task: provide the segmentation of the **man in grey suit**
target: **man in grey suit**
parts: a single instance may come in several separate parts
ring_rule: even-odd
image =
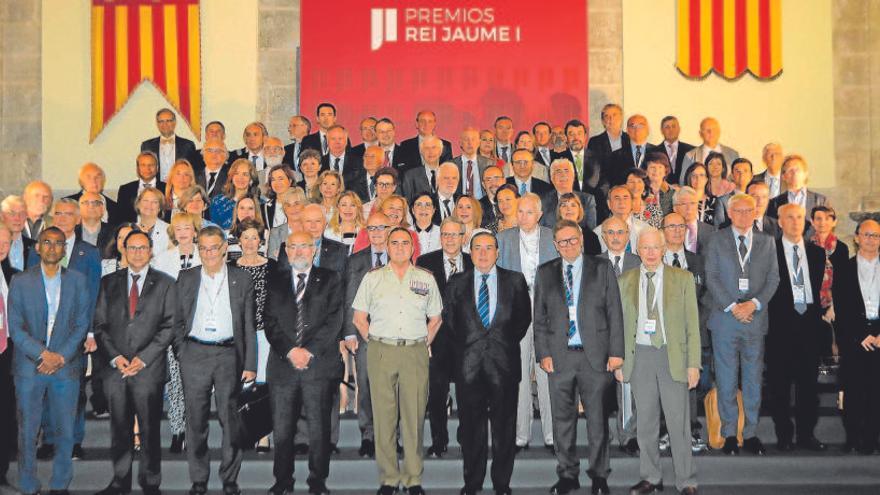
[[[458,188],[456,191],[456,196],[463,194],[472,196],[478,200],[482,199],[486,192],[482,187],[481,179],[486,168],[493,165],[492,161],[488,158],[478,155],[478,151],[480,142],[479,135],[479,131],[474,128],[470,127],[461,132],[460,145],[462,154],[454,158],[453,162],[458,166],[461,180]]]
[[[689,186],[682,186],[674,193],[673,200],[673,211],[682,216],[686,227],[684,243],[686,250],[692,253],[700,253],[702,248],[707,245],[712,234],[716,231],[716,227],[699,220],[699,205],[697,199],[697,192]]]
[[[19,427],[18,449],[19,489],[23,494],[35,494],[40,492],[36,461],[36,440],[44,407],[48,408],[52,424],[56,430],[56,451],[50,484],[50,493],[66,493],[73,475],[71,457],[74,441],[74,425],[81,380],[86,360],[81,348],[90,325],[91,303],[85,275],[77,271],[62,268],[61,261],[65,256],[66,234],[54,226],[41,231],[37,240],[37,252],[40,256],[40,263],[15,276],[10,286],[8,300],[8,330],[15,347],[12,364],[18,409]]]
[[[583,235],[577,223],[562,219],[554,229],[554,244],[562,257],[539,266],[534,288],[534,318],[536,355],[542,369],[549,374],[553,416],[553,426],[556,449],[558,482],[550,489],[552,494],[563,495],[579,488],[579,463],[576,451],[576,434],[578,414],[578,395],[584,405],[587,422],[589,471],[593,494],[608,494],[607,476],[610,472],[608,432],[603,397],[612,380],[612,372],[623,364],[624,348],[623,317],[616,275],[610,262],[582,254]]]
[[[737,435],[738,409],[736,395],[739,381],[738,370],[742,373],[742,399],[745,416],[743,448],[760,456],[766,451],[757,435],[761,398],[761,384],[763,368],[764,340],[768,327],[767,306],[779,283],[779,277],[775,242],[771,236],[754,232],[755,199],[747,195],[734,195],[729,202],[732,225],[715,233],[705,252],[706,268],[706,284],[710,297],[711,312],[708,324],[712,334],[719,409],[722,426],[721,434],[726,438],[723,450],[728,455],[738,454]]]
[[[419,149],[421,161],[415,164],[409,164],[405,169],[401,183],[402,192],[410,205],[418,194],[426,192],[433,194],[437,193],[439,168],[443,151],[443,144],[439,137],[431,136],[423,139],[419,145]]]
[[[189,495],[202,495],[206,494],[210,468],[207,442],[212,389],[215,396],[219,421],[223,431],[222,444],[222,458],[219,471],[225,495],[240,495],[237,478],[241,466],[242,451],[233,436],[238,426],[237,401],[241,387],[239,382],[249,382],[256,379],[255,297],[252,278],[248,273],[232,264],[225,264],[227,243],[222,230],[215,226],[207,226],[198,233],[198,245],[203,267],[181,272],[177,281],[179,297],[176,310],[174,348],[179,360],[187,414],[187,458],[192,486]]]
[[[575,180],[576,176],[574,166],[567,158],[557,158],[550,165],[550,178],[554,189],[542,194],[542,206],[544,214],[541,220],[541,225],[552,229],[556,222],[556,212],[559,200],[563,194],[572,193],[576,194],[580,199],[584,213],[582,228],[595,228],[597,224],[597,207],[595,197],[589,193],[574,189]]]
[[[705,117],[700,124],[700,135],[703,141],[701,145],[694,148],[686,154],[681,167],[681,174],[679,180],[679,184],[685,184],[685,176],[686,172],[691,165],[696,162],[705,163],[705,159],[710,152],[719,152],[724,156],[726,163],[731,164],[735,159],[739,158],[739,153],[734,149],[719,143],[721,132],[719,121],[712,117]]]
[[[533,289],[538,266],[557,257],[551,230],[538,225],[538,221],[541,216],[541,200],[535,193],[527,193],[519,199],[517,210],[518,226],[498,233],[499,260],[498,267],[523,273],[529,288],[530,295],[534,295]],[[532,407],[531,377],[534,372],[538,393],[538,401],[545,447],[552,450],[554,444],[553,437],[551,407],[547,376],[543,370],[536,366],[534,336],[531,326],[520,343],[521,369],[521,379],[518,393],[516,450],[527,449],[531,439]]]

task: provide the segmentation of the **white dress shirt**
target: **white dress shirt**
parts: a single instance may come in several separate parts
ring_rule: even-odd
[[[455,273],[461,273],[464,269],[462,256],[461,251],[455,258],[451,258],[444,252],[442,257],[443,261],[445,276],[447,280],[453,275],[452,270],[451,261],[454,261],[456,268]]]
[[[670,266],[674,266],[673,263],[675,259],[674,255],[678,255],[678,260],[681,266],[681,268],[687,270],[688,268],[685,251],[683,247],[675,251],[666,250],[664,254],[664,263]]]
[[[435,224],[431,224],[429,227],[423,230],[419,230],[415,225],[413,227],[417,232],[419,240],[420,252],[422,254],[426,254],[437,250],[441,248],[440,237],[440,228]]]
[[[540,229],[536,227],[533,232],[528,233],[520,228],[520,255],[521,271],[525,277],[530,289],[533,287],[536,275],[539,259],[539,251]]]
[[[176,136],[173,135],[169,138],[171,142],[163,142],[164,138],[160,136],[159,159],[160,178],[163,182],[167,182],[171,169],[175,161]]]
[[[811,286],[809,269],[807,261],[803,239],[796,244],[798,246],[799,268],[802,272],[805,295],[805,304],[813,304],[812,290]],[[793,248],[794,244],[783,236],[782,243],[785,257],[788,268],[791,285],[794,289],[796,274],[794,271],[794,252]]]
[[[204,267],[200,270],[201,278],[191,332],[188,335],[200,340],[211,342],[219,342],[233,338],[233,318],[231,310],[231,302],[229,292],[228,271],[225,263],[219,272],[212,277],[207,274]]]
[[[647,301],[647,268],[642,264],[639,269],[640,273],[639,282],[639,293],[638,314],[636,338],[636,344],[649,346],[652,345],[651,340],[651,335],[645,332],[649,304],[653,304],[654,301]],[[656,323],[656,331],[661,332],[662,340],[665,345],[667,341],[666,336],[666,330],[663,324],[663,264],[660,264],[656,270],[653,279],[654,288],[655,288],[654,294],[658,312],[658,320]]]
[[[876,258],[869,260],[857,254],[857,265],[860,289],[865,307],[866,311],[866,318],[870,320],[877,319],[880,315],[877,314],[880,308],[880,277],[877,272],[880,271],[880,258]]]

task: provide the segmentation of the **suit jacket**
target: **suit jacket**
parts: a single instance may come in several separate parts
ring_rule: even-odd
[[[653,146],[654,147],[653,151],[662,151],[670,160],[670,164],[672,169],[670,173],[667,177],[667,183],[672,184],[679,184],[679,178],[683,175],[684,171],[682,166],[684,161],[685,155],[689,152],[694,149],[693,145],[678,140],[678,146],[676,152],[676,158],[673,164],[666,147],[666,143],[665,140]]]
[[[604,162],[607,157],[613,153],[607,131],[603,131],[603,132],[590,138],[587,144],[587,149],[589,149],[600,162]],[[630,140],[628,134],[625,132],[621,132],[621,144],[622,148],[627,148],[630,144]]]
[[[305,149],[313,149],[317,151],[323,155],[323,145],[320,134],[320,131],[315,131],[317,132],[308,135],[303,138],[300,153]],[[351,143],[350,139],[347,139],[346,152],[349,152],[351,149]]]
[[[105,208],[107,215],[107,223],[112,226],[115,226],[122,222],[121,217],[121,212],[117,202],[110,198],[105,193],[101,193],[105,202]],[[84,192],[82,190],[74,194],[64,197],[66,198],[73,199],[78,202]]]
[[[23,269],[33,265],[29,263],[31,254],[36,254],[35,245],[36,245],[36,241],[25,236],[24,230],[21,234],[23,261],[24,262]],[[4,274],[7,274],[6,282],[9,282],[13,273],[18,273],[19,271],[11,266],[9,255],[2,261],[2,263]],[[7,272],[7,269],[12,271]]]
[[[346,151],[340,163],[342,170],[342,176],[345,183],[345,189],[349,189],[348,184],[355,181],[355,178],[361,176],[364,172],[362,155],[358,155],[350,151]],[[321,171],[331,170],[335,159],[331,160],[331,154],[323,155],[321,162]]]
[[[497,234],[499,256],[497,263],[499,267],[518,272],[522,272],[520,250],[520,227],[512,227]],[[559,255],[555,248],[552,230],[539,225],[539,239],[538,245],[539,256],[538,263],[539,265],[559,257]]]
[[[478,175],[476,180],[480,182],[479,186],[484,196],[486,193],[485,189],[482,184],[482,180],[483,172],[490,166],[494,165],[491,159],[485,157],[478,154],[476,158],[477,173]],[[458,187],[456,193],[460,195],[463,194],[462,180],[466,177],[467,165],[463,160],[461,155],[456,157],[452,160],[459,168],[460,178]],[[481,196],[475,199],[482,199],[482,194]]]
[[[631,146],[631,142],[628,143],[606,157],[604,162],[603,177],[607,177],[610,185],[624,184],[626,181],[626,175],[628,170],[635,167],[635,159]],[[644,158],[648,153],[654,151],[654,146],[647,142],[643,144],[642,156],[640,168],[645,169],[646,165]]]
[[[753,336],[766,335],[768,323],[768,305],[779,284],[779,273],[774,239],[767,235],[753,234],[751,251],[747,268],[749,290],[744,299],[756,298],[760,304],[760,310],[755,311],[752,322],[744,324],[735,319],[731,312],[724,310],[741,298],[738,287],[741,270],[736,242],[730,227],[716,232],[703,253],[706,265],[706,284],[710,297],[711,312],[708,326],[714,332],[741,332]]]
[[[294,155],[296,151],[296,147],[297,143],[293,143],[293,142],[284,146],[284,156],[282,160],[282,163],[289,165],[292,170],[299,172],[299,154],[303,151],[302,142],[299,147],[299,153],[297,153],[295,157]]]
[[[608,182],[607,177],[603,174],[604,170],[602,162],[593,150],[584,149],[583,177],[580,176],[575,168],[574,190],[579,191],[583,190],[591,193],[598,188],[607,187]],[[574,166],[575,161],[573,154],[569,149],[561,153],[551,153],[551,160],[555,160],[559,158],[566,159],[570,161]]]
[[[597,257],[584,256],[577,309],[577,326],[584,348],[584,354],[568,352],[569,316],[563,280],[563,260],[558,258],[539,266],[534,287],[534,333],[536,358],[538,362],[547,357],[552,357],[554,368],[559,371],[572,369],[583,355],[594,371],[606,372],[608,357],[624,357],[624,342],[622,310],[617,278],[610,262]]]
[[[353,322],[354,310],[352,306],[354,300],[361,282],[365,274],[373,269],[373,257],[371,249],[367,248],[350,255],[344,276],[345,288],[345,299],[343,325],[343,332],[344,336],[360,336]]]
[[[705,163],[706,156],[704,156],[702,144],[696,146],[684,155],[685,157],[682,163],[679,179],[679,184],[684,184],[686,171],[695,162]],[[722,153],[729,168],[735,159],[739,158],[739,153],[734,149],[719,143]]]
[[[762,222],[763,231],[760,231],[775,238],[776,239],[780,239],[782,236],[782,231],[778,224],[778,219],[764,215]],[[753,230],[758,231],[756,226]],[[809,229],[808,225],[805,230]]]
[[[365,169],[361,168],[358,172],[351,174],[348,178],[344,178],[346,190],[355,192],[364,204],[370,201],[369,190],[370,178]]]
[[[240,375],[244,370],[257,371],[256,348],[255,298],[253,280],[248,272],[231,264],[226,265],[232,316],[234,345],[236,352],[236,374]],[[197,267],[179,272],[177,283],[177,305],[175,311],[175,329],[173,343],[175,354],[179,355],[180,347],[184,340],[191,332],[195,314],[203,269]]]
[[[641,264],[641,260],[638,255],[630,252],[624,252],[621,262],[621,275],[626,272],[634,268],[638,268]],[[607,250],[597,255],[600,258],[609,260],[612,264],[612,270],[613,268],[613,261],[611,258],[610,254]]]
[[[808,227],[811,222],[810,219],[810,213],[815,206],[830,205],[830,203],[825,195],[809,190],[806,191],[805,212],[805,216]],[[787,192],[779,195],[771,199],[767,207],[766,216],[772,217],[778,219],[778,208],[785,204],[788,204],[789,200]]]
[[[117,206],[119,214],[119,223],[126,222],[136,222],[138,216],[134,206],[138,195],[138,191],[141,180],[139,179],[124,184],[119,187],[117,194]],[[164,194],[167,184],[157,179],[156,182],[156,188]]]
[[[863,352],[860,343],[870,334],[867,330],[867,315],[858,274],[857,254],[844,262],[834,266],[834,276],[832,286],[836,319],[835,321],[836,339],[842,355],[846,358],[856,353]]]
[[[271,229],[278,226],[272,223],[274,221],[276,210],[276,208],[280,207],[277,197],[274,199],[268,199],[263,203],[260,206],[262,217],[265,223],[266,229],[269,229],[271,234]]]
[[[12,279],[15,274],[20,273],[20,271],[11,266],[10,262],[8,257],[3,259],[0,263],[0,270],[1,271],[8,288]]]
[[[303,294],[304,313],[302,317],[304,324],[301,346],[314,356],[305,370],[296,372],[286,355],[296,346],[296,325],[298,313],[291,271],[272,271],[267,284],[267,299],[264,319],[266,337],[271,347],[268,368],[269,380],[280,379],[292,379],[296,373],[302,373],[303,378],[319,380],[337,380],[342,377],[344,368],[339,353],[339,344],[342,334],[344,309],[342,297],[343,283],[341,274],[325,268],[312,267]]]
[[[432,194],[436,192],[431,186],[424,166],[420,162],[417,166],[411,167],[407,167],[403,172],[401,183],[401,189],[410,206],[418,195],[424,193]],[[439,167],[437,173],[439,175]]]
[[[711,342],[708,332],[709,302],[707,299],[709,296],[705,284],[705,260],[702,255],[693,253],[685,250],[685,256],[687,265],[687,269],[694,277],[699,312],[700,334],[702,346],[709,347]]]
[[[676,381],[687,383],[687,368],[701,368],[701,343],[698,304],[693,275],[686,270],[669,266],[663,266],[663,275],[662,307],[663,315],[662,328],[666,336],[666,347],[671,378]],[[629,381],[634,367],[636,340],[639,312],[639,298],[644,297],[639,288],[639,283],[641,270],[632,270],[620,276],[619,283],[623,315],[625,355],[623,369],[624,381]]]
[[[532,192],[540,196],[547,194],[552,191],[555,192],[554,186],[545,181],[534,177],[530,177],[529,192]],[[506,179],[506,183],[513,185],[518,188],[517,182],[515,177],[511,176]]]
[[[559,196],[555,188],[541,196],[542,208],[543,214],[540,221],[541,225],[551,229],[556,225],[557,219],[556,213],[558,205]],[[582,230],[591,230],[597,226],[597,208],[596,201],[592,194],[579,191],[573,191],[580,199],[584,212],[584,216],[580,224]]]
[[[793,324],[797,314],[794,308],[794,301],[790,267],[786,260],[782,240],[777,238],[776,243],[778,270],[780,279],[778,287],[769,304],[769,325],[768,342],[783,344],[792,338],[803,339],[811,339],[816,351],[818,351],[820,324],[820,317],[822,313],[820,301],[820,291],[825,269],[825,253],[823,249],[804,239],[804,252],[811,290],[812,303],[808,305],[807,312],[808,320],[813,324],[812,328],[804,328],[803,321],[798,317],[798,325]]]
[[[175,135],[175,160],[182,158],[189,158],[195,150],[195,144],[189,140]],[[160,153],[160,136],[156,136],[156,137],[146,140],[141,143],[140,151],[151,151],[158,157]]]
[[[439,226],[444,218],[441,210],[445,207],[442,204],[438,194],[431,194],[435,209],[432,219],[432,223]],[[450,214],[451,217],[458,200],[462,195],[454,192],[449,204]],[[417,193],[413,200],[414,201],[420,195]]]
[[[196,171],[196,183],[204,188],[209,195],[210,199],[212,199],[221,194],[227,180],[229,169],[231,165],[230,163],[226,163],[218,170],[214,188],[210,191],[207,190],[207,185],[209,174],[208,170],[204,168],[200,171]]]
[[[166,377],[166,352],[174,337],[174,314],[177,302],[177,293],[175,281],[172,277],[153,268],[148,268],[140,294],[134,315],[129,314],[129,272],[126,268],[107,275],[102,280],[93,322],[95,337],[98,343],[98,354],[107,364],[120,355],[129,360],[137,356],[147,365],[139,374],[148,375],[153,383],[164,382]],[[103,371],[107,374],[118,372],[110,366],[105,366]]]
[[[270,231],[267,246],[266,256],[277,261],[282,250],[282,245],[285,244],[287,238],[290,234],[288,225],[286,223],[273,227]],[[286,258],[286,252],[285,254],[285,260]]]
[[[332,270],[340,274],[345,272],[348,259],[349,247],[343,243],[332,240],[322,236],[320,251],[320,255],[316,257],[318,261],[318,266]],[[286,235],[285,241],[280,244],[277,261],[278,263],[278,268],[286,271],[290,271],[290,266],[286,251]]]
[[[485,228],[489,225],[496,221],[496,207],[490,200],[488,194],[479,200],[482,210],[482,216],[481,227]]]
[[[99,253],[104,249],[113,238],[113,231],[114,229],[110,224],[102,222],[100,228],[95,246],[98,249]],[[75,234],[78,239],[82,239],[82,224],[80,224],[75,227]]]
[[[443,331],[447,332],[451,350],[453,377],[457,383],[474,382],[481,372],[485,373],[493,384],[520,382],[520,342],[524,337],[532,320],[531,305],[528,287],[523,274],[497,267],[497,298],[495,311],[488,328],[484,327],[478,312],[474,287],[474,270],[470,268],[452,277],[444,292]]]
[[[447,298],[447,281],[445,271],[445,255],[442,249],[419,256],[415,264],[430,271],[434,277],[441,295],[444,308],[454,300]],[[449,357],[451,341],[450,330],[446,321],[444,320],[431,346],[432,357],[436,362],[444,365],[443,367],[449,369]],[[461,252],[462,262],[464,269],[461,274],[473,269],[473,264],[469,254]]]
[[[701,253],[708,243],[713,234],[717,231],[716,227],[712,225],[698,220],[697,223],[697,253]]]
[[[67,269],[79,272],[85,276],[86,288],[89,302],[86,308],[88,313],[89,320],[91,320],[97,298],[100,285],[101,273],[101,262],[100,251],[94,246],[78,238],[74,242],[71,258],[68,262]],[[35,244],[31,247],[31,251],[26,260],[26,265],[28,268],[40,264],[40,257],[35,248]]]
[[[417,167],[422,165],[422,161],[419,148],[419,139],[417,136],[401,141],[399,151],[402,155],[398,158],[396,151],[394,161],[398,162],[402,161],[406,167]],[[440,163],[448,161],[452,161],[453,157],[452,150],[452,146],[450,142],[441,138],[443,145],[443,150],[441,154]]]
[[[767,170],[754,175],[753,182],[765,182],[769,183],[767,179]],[[779,186],[780,194],[787,192],[784,182],[782,182],[781,177],[781,172],[779,180],[780,178]],[[808,210],[806,216],[809,217],[809,212]]]
[[[13,376],[33,377],[38,374],[37,369],[42,351],[47,349],[63,356],[65,365],[53,375],[64,379],[79,380],[83,373],[85,358],[82,347],[91,323],[93,300],[89,299],[86,277],[81,272],[60,268],[57,276],[61,276],[61,289],[57,313],[48,347],[46,346],[48,317],[48,306],[41,265],[37,264],[14,276],[9,289],[7,315],[9,335],[15,347],[12,360]]]

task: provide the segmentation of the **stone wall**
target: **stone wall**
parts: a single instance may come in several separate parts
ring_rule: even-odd
[[[41,175],[41,5],[41,0],[0,0],[0,153],[4,160],[0,167],[0,197],[20,190],[25,183]]]
[[[271,134],[287,139],[287,128],[289,117],[298,113],[297,84],[298,49],[300,41],[299,19],[300,15],[300,0],[258,0],[258,70],[256,119],[265,123]]]

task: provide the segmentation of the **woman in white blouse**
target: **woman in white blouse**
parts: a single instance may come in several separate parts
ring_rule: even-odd
[[[154,268],[164,272],[176,279],[181,270],[199,266],[201,264],[196,243],[197,234],[202,225],[200,216],[180,211],[172,216],[168,231],[169,240],[173,246],[165,251],[154,256],[153,263]]]
[[[420,253],[425,254],[437,250],[441,248],[440,239],[440,227],[433,223],[435,208],[433,197],[429,194],[422,194],[415,198],[412,207],[412,213],[414,220],[414,228],[418,234],[420,244],[422,249]]]
[[[138,225],[141,230],[149,235],[153,243],[152,251],[154,254],[154,258],[168,249],[169,245],[169,239],[167,230],[168,224],[159,218],[165,206],[165,197],[163,193],[155,188],[146,188],[139,194],[135,203],[135,208],[138,214]]]
[[[325,237],[346,244],[350,249],[353,244],[359,230],[365,226],[362,203],[357,194],[351,191],[346,191],[339,196],[336,206],[325,230]]]

